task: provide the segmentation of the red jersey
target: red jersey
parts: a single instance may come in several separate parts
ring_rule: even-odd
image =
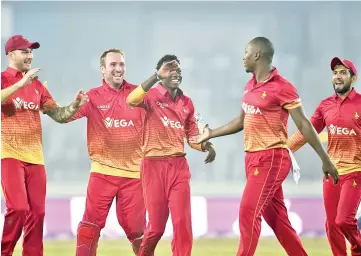
[[[293,85],[284,78],[278,74],[277,68],[274,68],[270,76],[266,81],[257,83],[254,76],[247,84],[245,88],[242,106],[244,113],[245,111],[244,128],[244,132],[245,152],[252,152],[277,148],[287,148],[288,128],[288,120],[289,114],[288,110],[299,107],[302,105],[296,89]]]
[[[42,144],[42,131],[40,115],[40,110],[44,112],[55,109],[57,105],[48,91],[39,80],[34,80],[32,83],[20,89],[5,102],[1,104],[1,137],[2,141],[1,145],[2,153],[1,158],[12,158],[29,163],[36,164],[44,164]],[[11,68],[7,68],[1,75],[1,89],[5,89],[21,80],[23,76],[21,72]]]
[[[191,99],[183,94],[183,93],[179,88],[177,96],[173,99],[169,92],[159,83],[147,93],[143,100],[138,106],[144,108],[146,111],[146,119],[144,131],[144,139],[143,152],[146,157],[177,156],[185,156],[184,145],[184,139],[187,138],[198,135],[198,128],[194,116],[195,111],[193,103]]]
[[[311,118],[311,121],[316,131],[320,133],[326,126],[328,131],[328,153],[331,160],[338,170],[340,175],[356,171],[361,171],[361,94],[358,93],[353,89],[345,99],[343,100],[335,94],[332,96],[322,101]],[[305,144],[306,142],[302,134],[298,131],[293,135],[291,137],[288,143],[291,150],[295,151]]]
[[[109,175],[133,178],[139,178],[140,164],[142,156],[141,148],[143,141],[143,125],[145,113],[143,109],[129,107],[125,101],[130,92],[137,87],[124,81],[120,90],[113,89],[103,80],[103,85],[88,92],[89,102],[81,107],[76,114],[72,117],[71,121],[87,116],[87,142],[89,155],[92,161],[91,171]]]

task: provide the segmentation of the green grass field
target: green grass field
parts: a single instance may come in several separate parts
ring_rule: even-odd
[[[215,238],[213,239],[198,239],[194,241],[192,256],[235,256],[239,239],[223,238]],[[116,255],[129,256],[133,255],[127,241],[123,239],[121,240],[100,240],[97,256],[112,256]],[[75,256],[75,245],[74,241],[68,240],[61,240],[57,241],[45,241],[45,256]],[[327,256],[332,255],[329,248],[326,238],[303,238],[302,240],[306,250],[310,256]],[[275,238],[262,238],[260,241],[255,255],[258,256],[286,256],[286,254]],[[159,244],[156,250],[156,256],[171,256],[170,245],[170,240],[164,239]],[[18,246],[13,256],[21,256],[21,251],[20,246]]]

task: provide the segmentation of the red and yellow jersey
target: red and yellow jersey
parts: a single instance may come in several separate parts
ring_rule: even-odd
[[[287,125],[289,114],[288,110],[299,107],[302,105],[296,89],[293,85],[284,78],[278,74],[277,69],[274,68],[271,75],[266,81],[257,83],[254,76],[246,85],[242,104],[242,108],[245,113],[244,124],[244,134],[245,152],[253,152],[277,148],[287,148],[288,129],[288,125]]]
[[[183,93],[179,88],[177,96],[173,99],[169,92],[160,84],[157,84],[154,88],[150,89],[144,98],[138,106],[146,110],[146,119],[144,131],[144,139],[143,152],[146,157],[179,156],[185,156],[184,144],[184,140],[199,134],[197,124],[194,117],[195,112],[193,103],[191,99],[183,94]]]
[[[343,100],[336,94],[322,101],[315,111],[311,118],[311,122],[318,133],[319,133],[327,126],[328,140],[328,153],[331,160],[337,168],[340,175],[350,173],[356,171],[361,171],[361,94],[358,93],[353,89],[345,99]],[[301,133],[297,130],[290,138],[288,142],[289,147],[293,152],[296,151],[306,143],[305,139]]]
[[[2,140],[1,147],[1,158],[12,158],[29,163],[38,164],[44,164],[43,150],[42,145],[42,130],[40,116],[40,111],[45,112],[56,108],[58,106],[48,91],[39,80],[34,80],[31,84],[24,87],[19,90],[14,94],[5,102],[1,104],[1,136]],[[5,89],[21,80],[23,76],[21,72],[11,68],[7,68],[1,75],[1,89]]]
[[[140,174],[140,163],[142,156],[141,148],[143,143],[143,126],[145,114],[143,109],[129,107],[126,102],[126,98],[129,94],[136,86],[128,83],[125,81],[119,90],[112,89],[104,80],[102,86],[93,89],[88,92],[89,102],[80,108],[78,112],[68,122],[84,117],[87,117],[87,142],[89,155],[92,162],[91,171],[109,175],[133,178],[139,178]]]

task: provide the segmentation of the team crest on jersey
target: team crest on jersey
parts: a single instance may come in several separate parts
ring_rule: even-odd
[[[267,95],[265,91],[264,91],[261,96],[261,98],[263,98],[264,99]]]
[[[356,112],[354,117],[356,120],[359,119],[360,116],[359,116],[358,112]]]

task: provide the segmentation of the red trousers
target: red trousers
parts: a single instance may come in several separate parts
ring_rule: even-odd
[[[96,251],[101,229],[105,226],[107,216],[114,199],[116,199],[116,211],[119,224],[122,227],[131,243],[138,243],[139,247],[146,223],[146,212],[143,198],[142,185],[140,179],[112,176],[96,173],[91,173],[88,184],[86,202],[86,207],[83,218],[78,227],[77,242],[77,256],[91,256],[96,255]],[[137,252],[139,248],[133,248]]]
[[[43,228],[45,212],[46,182],[46,174],[44,165],[38,165],[27,163],[11,158],[6,158],[1,160],[1,179],[2,187],[5,199],[6,211],[3,231],[1,245],[1,255],[12,255],[14,248],[24,229],[23,246],[23,251],[22,255],[27,256],[43,256]]]
[[[138,256],[144,256],[153,255],[157,244],[163,235],[170,210],[173,227],[172,256],[190,256],[191,254],[193,239],[191,217],[190,192],[190,173],[187,161],[185,157],[165,157],[163,158],[147,158],[142,161],[141,170],[141,176],[146,207],[149,215],[149,220],[140,249]]]
[[[327,235],[332,252],[334,256],[347,256],[345,237],[351,245],[351,251],[353,256],[357,256],[361,255],[361,235],[357,225],[357,221],[355,217],[361,200],[361,171],[350,173],[351,174],[340,175],[339,182],[335,187],[331,178],[329,181],[324,180],[323,187],[324,204],[326,212],[326,229]]]
[[[288,150],[284,149],[272,149],[270,150],[261,151],[246,154],[246,172],[247,182],[243,194],[240,206],[239,215],[240,241],[237,256],[251,256],[255,254],[261,230],[261,215],[265,220],[275,233],[278,240],[289,256],[302,256],[307,255],[298,237],[289,220],[287,210],[284,203],[282,184],[288,175],[291,167],[291,162]]]

